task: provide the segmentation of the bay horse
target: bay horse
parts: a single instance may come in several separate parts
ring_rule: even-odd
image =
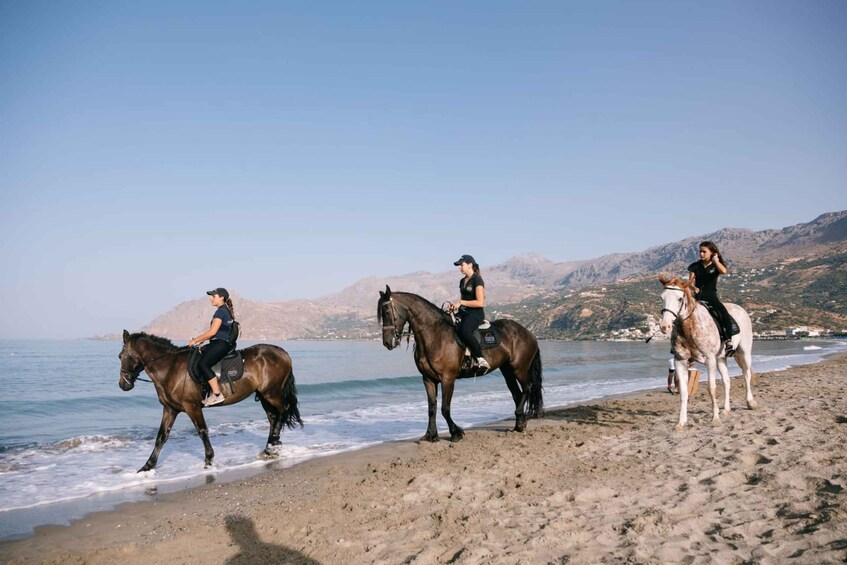
[[[730,383],[724,346],[714,319],[707,309],[693,297],[690,281],[660,276],[659,279],[664,288],[661,295],[662,303],[660,328],[663,333],[671,332],[672,352],[675,358],[675,372],[679,380],[680,404],[679,420],[676,429],[681,430],[687,422],[688,388],[688,367],[692,360],[707,366],[710,397],[712,401],[713,424],[720,424],[718,401],[716,397],[716,369],[721,374],[724,390],[724,414],[730,413]],[[748,409],[755,409],[757,405],[752,392],[752,324],[748,314],[740,305],[725,303],[727,310],[737,323],[741,333],[731,336],[735,351],[734,357],[742,371],[746,389],[746,401]]]
[[[419,439],[432,442],[440,441],[436,426],[437,386],[441,384],[442,394],[441,413],[448,425],[452,442],[461,440],[465,432],[451,419],[451,403],[455,381],[460,375],[464,349],[458,345],[452,318],[445,312],[419,295],[403,292],[394,292],[386,285],[385,293],[381,291],[378,303],[378,319],[382,324],[383,344],[389,351],[398,346],[407,322],[415,339],[414,357],[416,365],[422,375],[427,394],[429,419],[426,434]],[[537,339],[525,328],[513,320],[497,320],[491,323],[499,332],[500,344],[495,348],[483,350],[484,356],[491,366],[487,373],[499,368],[513,397],[515,404],[515,432],[525,431],[528,417],[538,417],[543,410],[541,357]]]
[[[189,348],[176,346],[168,339],[140,332],[131,334],[123,330],[123,347],[119,355],[121,365],[119,385],[123,391],[132,390],[141,371],[145,371],[155,386],[159,401],[163,407],[163,414],[153,451],[139,473],[155,468],[161,450],[168,437],[176,417],[181,412],[185,412],[193,423],[205,447],[205,466],[210,467],[214,456],[203,412],[203,392],[200,385],[188,375]],[[233,383],[234,392],[222,383],[221,388],[226,397],[224,402],[213,407],[237,403],[254,393],[265,410],[270,426],[267,444],[261,456],[271,458],[277,456],[273,448],[281,444],[280,436],[283,425],[292,430],[296,425],[302,426],[291,359],[285,349],[269,344],[258,344],[243,349],[244,375]]]

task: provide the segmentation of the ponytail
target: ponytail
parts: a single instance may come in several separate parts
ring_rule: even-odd
[[[233,320],[235,320],[235,316],[234,307],[231,298],[227,298],[225,301],[225,304]]]

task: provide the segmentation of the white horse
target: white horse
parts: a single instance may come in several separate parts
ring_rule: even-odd
[[[720,372],[724,387],[724,413],[730,413],[730,383],[724,346],[714,319],[706,308],[693,298],[689,282],[683,282],[676,278],[670,279],[660,276],[660,280],[664,287],[662,294],[661,331],[666,334],[673,328],[671,336],[672,352],[676,360],[675,371],[679,378],[680,410],[677,429],[681,430],[687,422],[688,394],[688,370],[690,362],[695,361],[704,364],[708,369],[709,387],[713,410],[713,424],[720,424],[719,410],[716,394],[716,369]],[[732,337],[736,360],[743,373],[746,390],[746,400],[749,410],[758,407],[752,393],[752,326],[750,318],[746,311],[736,304],[725,303],[727,310],[739,326],[740,333]]]

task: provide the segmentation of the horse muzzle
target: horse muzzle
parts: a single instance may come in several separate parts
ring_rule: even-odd
[[[133,375],[121,370],[120,375],[119,385],[122,390],[126,391],[133,390],[135,383],[135,381],[138,376],[137,374]]]

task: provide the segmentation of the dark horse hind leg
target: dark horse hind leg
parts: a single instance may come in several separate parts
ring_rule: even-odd
[[[513,431],[520,432],[525,431],[527,423],[527,417],[525,411],[528,395],[528,390],[522,390],[518,382],[514,368],[504,365],[500,367],[501,372],[512,395],[515,403],[515,427]]]
[[[175,419],[179,412],[167,406],[163,406],[163,412],[162,419],[155,443],[154,448],[145,464],[137,472],[143,472],[151,470],[156,466],[161,449],[167,440]]]
[[[451,402],[454,389],[455,380],[446,380],[442,382],[442,415],[446,421],[451,435],[451,441],[458,441],[462,439],[464,434],[463,429],[456,425],[451,416]]]
[[[263,409],[265,410],[269,423],[269,434],[266,447],[260,455],[270,458],[274,458],[278,456],[271,448],[281,445],[281,430],[283,423],[283,417],[281,411],[275,407],[262,396],[259,396]]]

